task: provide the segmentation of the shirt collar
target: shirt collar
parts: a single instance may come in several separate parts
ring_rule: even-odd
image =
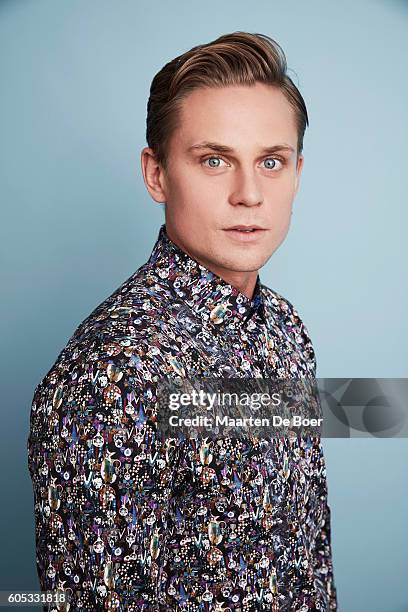
[[[192,258],[170,239],[164,223],[160,229],[157,239],[147,263],[149,274],[156,276],[156,282],[165,282],[170,285],[179,298],[188,304],[191,309],[205,321],[220,327],[225,325],[234,329],[237,325],[242,325],[251,319],[255,322],[258,316],[261,322],[265,322],[265,305],[262,285],[258,274],[252,300],[236,288]]]

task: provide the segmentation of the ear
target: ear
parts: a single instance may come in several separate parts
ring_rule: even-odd
[[[297,192],[299,187],[300,179],[304,163],[304,158],[302,154],[301,153],[298,157],[296,169],[295,187],[295,191],[294,194],[296,195]]]
[[[166,190],[163,170],[160,165],[156,160],[154,152],[150,147],[144,147],[141,153],[141,164],[144,182],[149,193],[154,200],[159,203],[166,203]]]

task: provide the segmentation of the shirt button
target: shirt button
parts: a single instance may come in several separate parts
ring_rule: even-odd
[[[216,306],[211,310],[210,315],[210,320],[214,322],[215,324],[219,324],[222,323],[226,313],[227,309],[227,305],[222,303]]]

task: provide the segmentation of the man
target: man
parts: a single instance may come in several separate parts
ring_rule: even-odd
[[[301,95],[287,75],[283,50],[272,40],[264,35],[236,32],[194,48],[165,65],[152,81],[147,118],[147,147],[142,150],[142,171],[147,188],[154,201],[165,204],[165,217],[149,260],[82,322],[34,393],[28,451],[35,498],[37,565],[42,590],[69,589],[71,610],[211,610],[228,612],[250,610],[337,610],[331,555],[330,522],[324,460],[319,438],[271,439],[266,447],[248,439],[221,438],[206,453],[202,442],[161,440],[157,434],[157,385],[163,377],[198,376],[279,378],[316,376],[316,359],[307,330],[290,301],[261,283],[258,271],[286,237],[303,163],[302,148],[308,113]]]

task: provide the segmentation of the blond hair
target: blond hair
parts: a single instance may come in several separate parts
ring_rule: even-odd
[[[152,80],[147,108],[146,137],[148,145],[154,152],[156,160],[166,169],[169,140],[179,124],[179,112],[182,100],[195,89],[202,87],[224,87],[234,85],[253,85],[257,82],[265,83],[280,89],[294,109],[298,137],[297,150],[299,155],[303,149],[303,138],[306,127],[309,123],[306,106],[302,96],[287,73],[287,64],[285,55],[279,44],[268,36],[262,34],[237,31],[232,33],[223,35],[211,42],[196,46],[165,64]]]

